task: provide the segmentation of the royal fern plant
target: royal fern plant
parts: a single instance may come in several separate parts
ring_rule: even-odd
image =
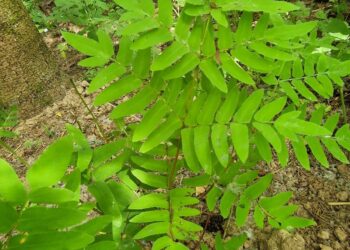
[[[94,106],[114,104],[110,117],[118,126],[118,131],[104,144],[92,149],[82,131],[67,124],[67,135],[48,147],[28,169],[26,177],[19,179],[7,161],[0,160],[0,230],[3,249],[89,249],[142,249],[150,246],[153,250],[189,249],[189,242],[208,250],[201,237],[204,229],[199,222],[203,212],[198,205],[203,200],[209,213],[218,213],[243,231],[241,235],[216,235],[215,249],[238,249],[247,238],[243,229],[254,222],[259,229],[269,225],[273,228],[291,230],[315,225],[313,220],[296,216],[298,206],[290,203],[292,192],[268,193],[274,177],[270,167],[271,161],[287,168],[290,156],[295,157],[304,170],[311,171],[310,155],[324,168],[329,167],[331,157],[343,163],[348,163],[345,151],[350,151],[350,127],[336,110],[330,110],[326,104],[335,94],[343,91],[343,78],[350,74],[350,61],[343,61],[333,56],[331,46],[328,54],[321,53],[319,48],[325,46],[316,21],[291,23],[288,13],[298,10],[297,6],[289,2],[269,0],[188,0],[184,1],[160,0],[114,0],[124,11],[120,19],[125,26],[115,41],[103,30],[98,30],[96,39],[63,31],[63,36],[67,43],[86,56],[78,65],[89,68],[96,68],[98,72],[89,85],[88,92],[95,95]],[[203,196],[195,196],[197,186],[207,188]]]

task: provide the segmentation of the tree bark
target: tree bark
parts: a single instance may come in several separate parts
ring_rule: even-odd
[[[39,112],[48,105],[64,96],[66,83],[66,76],[61,71],[58,63],[47,47],[31,19],[26,9],[21,0],[0,0],[0,106],[5,106],[17,105],[20,111],[21,118],[27,118],[32,116]]]

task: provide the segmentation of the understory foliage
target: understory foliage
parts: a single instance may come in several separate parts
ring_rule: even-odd
[[[197,223],[201,213],[197,205],[200,201],[195,195],[196,187],[206,187],[205,200],[209,213],[218,213],[242,229],[242,235],[230,235],[224,239],[218,233],[215,241],[216,249],[238,249],[248,237],[243,231],[245,224],[253,222],[261,229],[268,225],[276,229],[304,228],[316,224],[313,220],[295,216],[298,206],[290,203],[292,192],[283,192],[267,196],[266,192],[273,181],[273,175],[268,169],[270,162],[277,162],[282,168],[288,165],[290,157],[295,157],[303,168],[311,172],[310,155],[325,168],[329,167],[330,156],[343,163],[348,163],[345,151],[350,151],[350,128],[338,113],[331,111],[326,104],[334,95],[343,92],[343,78],[350,74],[350,61],[337,59],[338,45],[346,42],[346,34],[319,32],[319,25],[317,21],[291,22],[288,14],[299,9],[290,2],[269,0],[186,0],[181,3],[165,0],[114,0],[124,11],[121,18],[126,24],[116,45],[105,31],[99,30],[95,39],[71,33],[62,32],[67,43],[88,57],[79,62],[80,66],[97,69],[98,73],[90,83],[88,92],[96,94],[94,105],[99,106],[112,103],[115,107],[109,116],[118,126],[115,137],[106,138],[106,143],[92,149],[83,133],[73,125],[67,125],[67,135],[49,146],[27,171],[26,178],[20,180],[10,165],[0,159],[0,233],[4,235],[2,249],[44,250],[57,249],[141,249],[146,244],[151,244],[153,250],[190,249],[186,246],[192,241],[203,249],[209,249],[201,240],[202,227]],[[130,124],[130,115],[137,121]],[[264,166],[265,171],[258,171]]]

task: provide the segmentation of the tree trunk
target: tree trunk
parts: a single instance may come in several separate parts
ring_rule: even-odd
[[[0,0],[0,106],[6,106],[17,105],[20,111],[21,118],[28,118],[39,112],[49,104],[63,96],[65,92],[66,77],[60,70],[58,63],[50,52],[31,19],[21,0]]]

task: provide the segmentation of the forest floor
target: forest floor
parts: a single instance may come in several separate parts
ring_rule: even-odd
[[[305,171],[294,158],[293,154],[290,154],[291,158],[287,168],[282,168],[276,163],[258,167],[264,173],[274,172],[274,183],[268,191],[271,195],[283,191],[294,191],[293,202],[299,205],[298,215],[312,218],[317,222],[317,226],[292,232],[272,230],[269,226],[262,231],[254,227],[253,218],[249,218],[250,222],[242,230],[248,234],[249,239],[244,245],[243,249],[294,250],[307,250],[311,249],[332,250],[350,250],[350,191],[350,173],[349,166],[332,161],[328,169],[322,168],[315,159],[311,159],[311,171]],[[88,82],[81,79],[81,69],[74,66],[78,56],[73,56],[64,63],[68,75],[76,75],[76,83],[77,91],[71,87],[63,100],[58,101],[33,118],[21,122],[13,129],[18,133],[18,137],[8,142],[14,147],[17,154],[32,163],[45,147],[66,133],[65,124],[69,123],[79,127],[86,135],[91,145],[96,146],[104,143],[93,121],[93,117],[84,106],[77,92],[78,91],[97,118],[104,131],[111,131],[115,129],[114,123],[108,117],[113,105],[106,105],[95,109],[92,104],[95,96],[86,94]],[[225,235],[230,236],[239,232],[234,223],[234,217],[230,220],[223,220],[218,213],[208,213],[200,219],[202,224],[207,226],[202,239],[212,245],[216,233],[225,230]],[[6,159],[15,166],[20,176],[24,179],[26,168],[10,154],[0,149],[0,156]],[[45,39],[50,47],[55,47],[56,40],[50,33]],[[336,110],[340,105],[339,100],[335,98],[332,104]],[[197,191],[198,195],[205,190],[205,187]],[[348,101],[348,110],[350,110],[350,101]]]

